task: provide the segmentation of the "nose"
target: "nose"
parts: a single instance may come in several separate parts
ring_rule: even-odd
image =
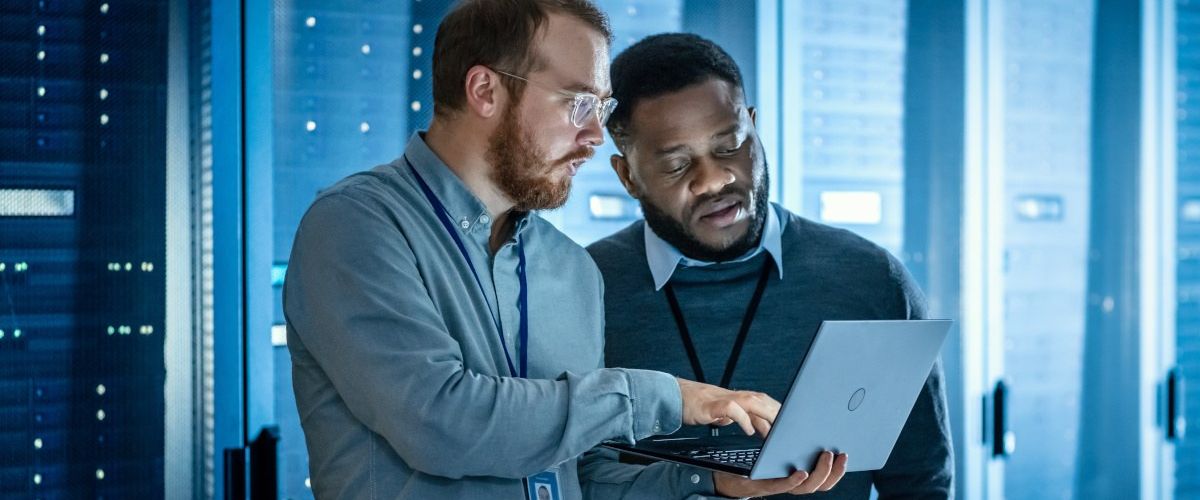
[[[724,167],[720,163],[701,158],[696,160],[695,171],[695,175],[689,187],[694,197],[712,193],[720,193],[727,186],[736,180],[732,171]]]
[[[603,130],[600,123],[598,114],[592,113],[579,129],[577,136],[577,143],[582,146],[586,146],[597,147],[604,143],[604,139]]]

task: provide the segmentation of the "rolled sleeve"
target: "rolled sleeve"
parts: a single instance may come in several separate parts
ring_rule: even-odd
[[[629,379],[629,392],[632,420],[632,436],[625,436],[629,443],[655,435],[671,434],[682,426],[682,398],[678,383],[674,376],[665,373],[645,370],[623,369]]]

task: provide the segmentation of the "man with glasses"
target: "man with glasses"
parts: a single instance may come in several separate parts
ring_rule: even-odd
[[[925,299],[902,264],[882,248],[850,232],[818,224],[768,202],[769,180],[766,158],[755,129],[755,110],[746,104],[739,68],[726,52],[712,42],[690,34],[652,35],[627,49],[611,65],[613,93],[623,103],[607,126],[619,152],[610,162],[628,193],[639,201],[646,218],[588,247],[606,281],[606,362],[611,366],[658,370],[729,387],[752,387],[783,400],[822,320],[919,319],[926,317]],[[597,494],[658,486],[664,498],[678,498],[670,487],[688,474],[700,475],[718,494],[735,497],[825,491],[821,498],[868,499],[873,485],[882,498],[948,498],[952,496],[953,457],[941,368],[935,365],[883,470],[842,474],[854,458],[823,453],[811,475],[799,484],[747,480],[733,475],[690,472],[658,464],[646,466],[616,463],[615,453],[599,449],[587,457],[582,468],[604,470],[608,479],[584,485]],[[709,430],[687,428],[681,436]]]
[[[440,498],[534,499],[542,487],[556,498],[581,499],[576,457],[606,439],[634,440],[675,430],[683,424],[737,424],[745,433],[766,432],[780,405],[761,393],[727,390],[645,370],[602,369],[603,287],[599,273],[586,252],[531,211],[562,206],[576,171],[603,140],[601,128],[616,104],[608,95],[608,49],[611,35],[605,17],[587,0],[476,0],[459,4],[438,27],[433,64],[435,116],[427,132],[413,134],[401,159],[345,179],[319,195],[300,223],[286,278],[284,304],[297,405],[307,441],[313,491],[320,498]],[[681,480],[680,491],[701,487]]]

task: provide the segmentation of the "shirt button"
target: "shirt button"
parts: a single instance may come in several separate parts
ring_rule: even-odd
[[[471,222],[465,217],[460,220],[459,224],[461,228],[465,230],[469,229]]]
[[[660,421],[656,420],[653,426],[652,431],[656,433],[661,432],[662,430]]]
[[[490,222],[490,218],[488,215],[484,214],[479,217],[478,222],[481,224],[487,224]]]
[[[690,480],[692,484],[697,484],[699,483],[701,478],[698,474],[693,474],[690,476]]]

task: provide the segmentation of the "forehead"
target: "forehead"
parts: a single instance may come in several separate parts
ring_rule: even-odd
[[[630,123],[634,142],[641,145],[667,146],[707,139],[740,120],[744,106],[743,100],[736,88],[723,80],[713,78],[678,91],[638,101],[631,114]]]
[[[534,48],[543,66],[534,73],[544,74],[570,90],[589,91],[596,93],[606,94],[610,93],[609,74],[609,48],[607,39],[594,28],[575,17],[557,13],[550,13],[535,39]]]

